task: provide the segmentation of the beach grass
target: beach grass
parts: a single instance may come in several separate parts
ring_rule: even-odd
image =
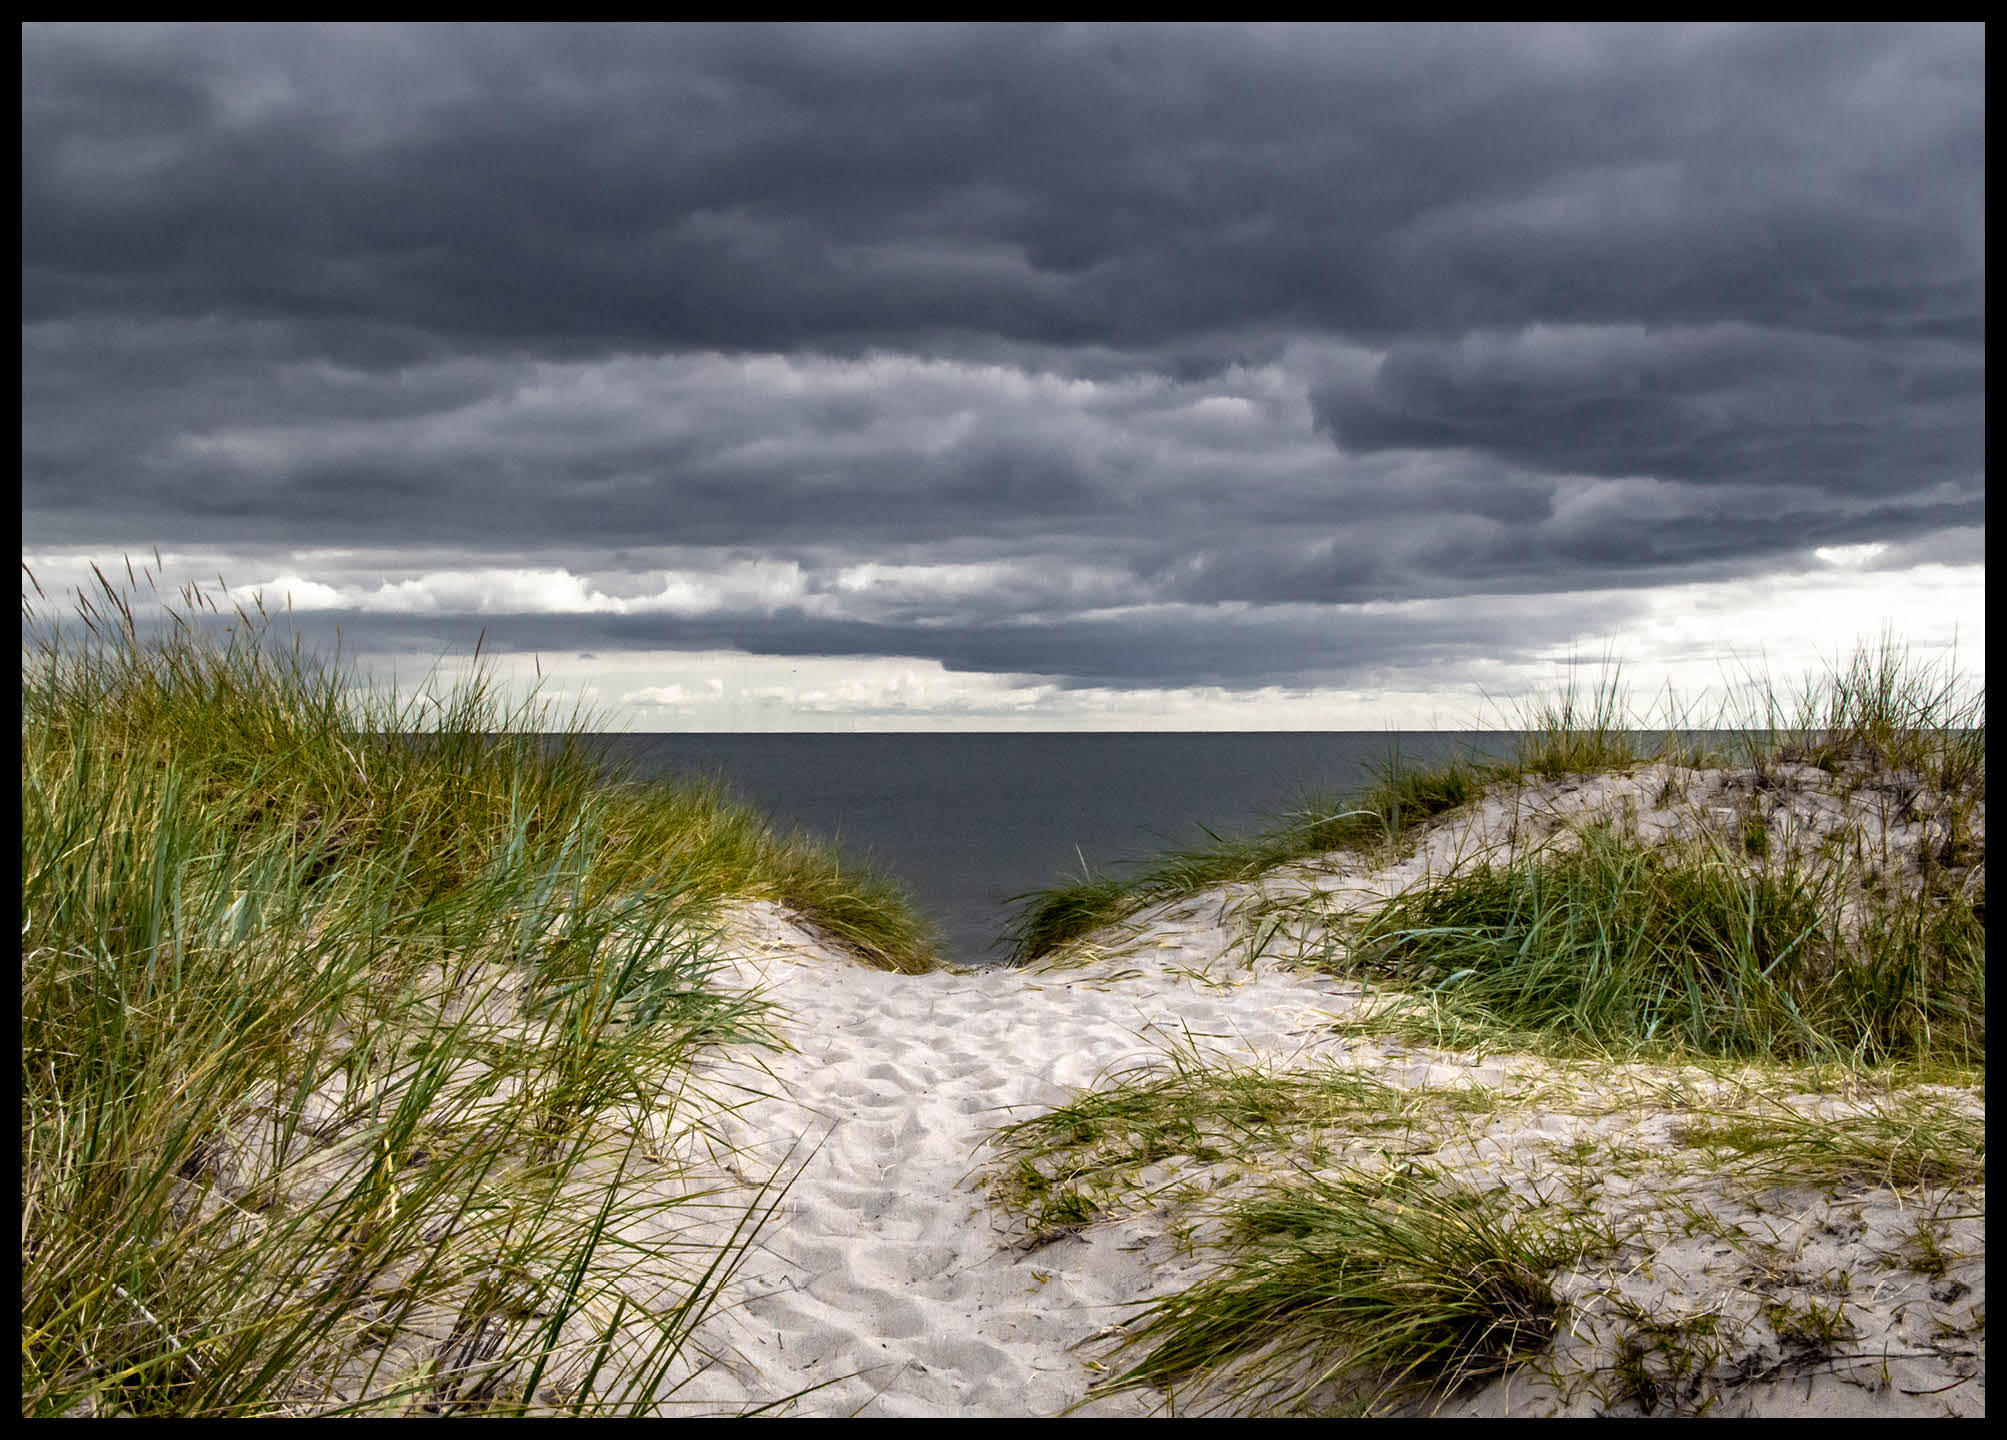
[[[1364,796],[1345,800],[1309,800],[1271,828],[1252,835],[1219,835],[1207,830],[1205,845],[1167,851],[1133,875],[1084,870],[1081,877],[1010,897],[1017,909],[1005,936],[1009,964],[1026,965],[1052,954],[1073,940],[1121,920],[1148,905],[1194,894],[1216,886],[1252,880],[1279,866],[1332,851],[1386,847],[1417,826],[1482,795],[1491,767],[1478,757],[1458,756],[1437,767],[1405,767],[1396,756],[1382,766],[1379,779]]]
[[[1332,968],[1374,977],[1421,1000],[1405,1012],[1434,1037],[1494,1051],[1506,1040],[1540,1036],[1539,1048],[1620,1055],[1701,1056],[1800,1063],[1828,1060],[1864,1067],[1928,1059],[1956,1065],[1984,1063],[1985,924],[1969,900],[1924,894],[1879,896],[1866,919],[1850,918],[1841,882],[1794,868],[1760,869],[1715,856],[1690,856],[1592,828],[1575,849],[1545,851],[1507,864],[1482,863],[1395,897],[1364,922]]]
[[[1280,865],[1342,849],[1384,863],[1429,822],[1473,803],[1495,787],[1528,781],[1705,761],[1749,767],[1755,793],[1776,787],[1785,766],[1814,765],[1898,820],[1929,806],[1911,857],[1833,845],[1817,856],[1779,848],[1754,808],[1729,844],[1666,845],[1591,827],[1576,847],[1533,850],[1495,861],[1481,854],[1355,918],[1319,913],[1320,897],[1261,901],[1260,936],[1316,931],[1327,938],[1307,963],[1388,982],[1407,998],[1380,1016],[1424,1039],[1459,1048],[1671,1053],[1874,1065],[1907,1059],[1983,1065],[1985,1003],[1983,838],[1984,696],[1947,667],[1916,664],[1886,636],[1785,702],[1766,686],[1740,728],[1711,727],[1711,754],[1686,730],[1667,728],[1657,745],[1643,745],[1612,680],[1537,706],[1510,759],[1457,756],[1434,768],[1387,769],[1361,798],[1311,809],[1274,830],[1165,855],[1134,877],[1095,876],[1023,897],[1012,940],[1017,963],[1036,961],[1153,903],[1259,877]],[[1906,863],[1921,877],[1912,885],[1889,878]]]
[[[1413,764],[1392,752],[1362,794],[1311,798],[1255,834],[1207,835],[1208,841],[1113,870],[1093,871],[1012,897],[1017,909],[1005,935],[1010,963],[1028,964],[1152,905],[1222,885],[1253,880],[1280,866],[1345,849],[1385,860],[1428,823],[1477,801],[1489,791],[1526,780],[1633,770],[1654,761],[1687,767],[1739,763],[1765,771],[1787,762],[1808,763],[1832,772],[1913,775],[1915,785],[1952,798],[1951,824],[1984,792],[1984,692],[1959,673],[1955,663],[1918,663],[1895,637],[1885,634],[1793,690],[1745,674],[1735,699],[1703,718],[1668,694],[1659,726],[1641,723],[1621,682],[1621,667],[1607,662],[1597,678],[1521,706],[1502,728],[1514,735],[1511,753],[1500,758],[1471,749],[1434,764]]]
[[[1027,964],[1151,904],[1187,896],[1215,886],[1253,880],[1278,866],[1343,849],[1388,854],[1419,826],[1480,798],[1489,787],[1528,775],[1551,776],[1633,766],[1661,753],[1689,753],[1691,744],[1673,729],[1648,749],[1642,732],[1629,729],[1617,671],[1612,670],[1584,696],[1573,689],[1537,703],[1519,718],[1514,753],[1501,759],[1472,750],[1455,752],[1437,764],[1412,764],[1395,748],[1375,768],[1375,780],[1359,795],[1309,797],[1268,827],[1251,834],[1220,835],[1205,829],[1206,844],[1169,850],[1124,874],[1092,872],[1011,897],[1018,910],[1004,936],[1011,964]]]
[[[1142,1353],[1095,1388],[1104,1391],[1155,1385],[1177,1406],[1179,1385],[1207,1411],[1254,1413],[1377,1413],[1429,1391],[1441,1393],[1493,1377],[1549,1343],[1562,1307],[1552,1288],[1553,1272],[1582,1251],[1615,1243],[1589,1227],[1519,1211],[1437,1174],[1411,1168],[1386,1173],[1329,1168],[1269,1184],[1227,1207],[1219,1268],[1198,1283],[1155,1301],[1125,1326],[1118,1354]]]
[[[1985,1185],[1985,1129],[1983,1117],[1930,1096],[1907,1095],[1864,1112],[1824,1117],[1784,1103],[1734,1111],[1700,1111],[1681,1127],[1679,1143],[1707,1154],[1710,1163],[1766,1185],[1796,1184],[1825,1189],[1881,1187],[1898,1191],[1977,1187]]]
[[[1284,1161],[1313,1168],[1332,1160],[1335,1147],[1359,1141],[1384,1153],[1420,1133],[1438,1133],[1453,1114],[1486,1115],[1506,1101],[1479,1085],[1409,1090],[1336,1062],[1305,1068],[1224,1063],[1203,1056],[1187,1042],[1080,1092],[1070,1102],[999,1128],[989,1136],[991,1193],[1002,1205],[1024,1215],[1035,1233],[1079,1225],[1151,1204],[1158,1197],[1148,1178],[1156,1166],[1178,1174],[1160,1183],[1184,1190],[1191,1167],[1220,1167],[1226,1176],[1273,1168]]]
[[[276,643],[263,611],[228,613],[192,587],[145,629],[138,600],[152,573],[129,571],[122,587],[102,575],[67,624],[46,622],[32,573],[24,581],[22,828],[23,1408],[24,1415],[595,1412],[645,1408],[671,1393],[686,1344],[787,1183],[777,1174],[748,1201],[663,1182],[677,1171],[664,1145],[692,1055],[703,1045],[769,1041],[760,1003],[714,984],[721,902],[774,898],[873,963],[910,970],[930,964],[925,928],[890,886],[766,825],[712,791],[610,779],[575,720],[552,737],[544,711],[503,708],[482,672],[447,693],[372,700],[330,663]]]
[[[1262,896],[1242,911],[1256,951],[1285,931],[1299,942],[1298,962],[1367,983],[1369,1002],[1334,1022],[1349,1033],[1381,1033],[1467,1057],[1520,1053],[1564,1066],[1639,1061],[1738,1076],[1739,1108],[1683,1102],[1672,1153],[1750,1186],[1942,1192],[1984,1186],[1984,1122],[1966,1106],[1899,1089],[1919,1081],[1985,1084],[1984,694],[1946,667],[1919,665],[1886,636],[1785,700],[1758,684],[1756,706],[1734,725],[1668,726],[1656,743],[1634,727],[1613,681],[1537,706],[1509,759],[1460,754],[1433,768],[1386,767],[1362,796],[1311,806],[1276,828],[1167,854],[1128,876],[1093,875],[1024,897],[1012,938],[1019,964],[1065,951],[1141,909],[1337,849],[1387,864],[1427,825],[1500,786],[1665,766],[1670,788],[1683,768],[1745,766],[1754,797],[1805,783],[1793,766],[1823,771],[1834,794],[1875,813],[1880,842],[1844,825],[1814,845],[1773,833],[1756,804],[1720,832],[1657,840],[1605,818],[1569,828],[1566,843],[1465,858],[1405,890],[1352,909],[1321,894]],[[994,1135],[993,1193],[1045,1234],[1172,1197],[1194,1207],[1184,1227],[1210,1223],[1215,1265],[1196,1282],[1150,1300],[1116,1334],[1120,1362],[1100,1388],[1159,1387],[1170,1402],[1251,1413],[1381,1411],[1498,1373],[1547,1346],[1559,1307],[1549,1281],[1563,1263],[1617,1244],[1585,1207],[1532,1206],[1470,1192],[1424,1164],[1355,1165],[1377,1132],[1425,1119],[1439,1132],[1462,1092],[1410,1094],[1345,1068],[1285,1071],[1205,1064],[1176,1051],[1153,1069],[1117,1076]],[[1888,1103],[1823,1116],[1778,1098],[1836,1075],[1843,1090],[1888,1089]],[[1778,1334],[1825,1330],[1779,1310]],[[1471,1088],[1474,1107],[1530,1103]],[[1921,1264],[1934,1264],[1927,1228],[1913,1244]]]
[[[1167,1066],[1155,1064],[1080,1093],[1071,1102],[995,1130],[986,1142],[996,1155],[993,1191],[1001,1203],[1026,1215],[1035,1233],[1080,1224],[1148,1200],[1141,1179],[1146,1168],[1174,1159],[1204,1165],[1265,1160],[1284,1147],[1284,1132],[1314,1146],[1318,1130],[1343,1122],[1353,1128],[1399,1126],[1413,1121],[1401,1091],[1367,1076],[1335,1066],[1306,1071],[1261,1067],[1223,1068],[1202,1062],[1195,1053],[1173,1052]]]
[[[1928,1214],[1985,1185],[1984,1117],[1969,1097],[1907,1083],[1893,1072],[1844,1076],[1825,1066],[1593,1069],[1603,1088],[1585,1107],[1582,1063],[1532,1066],[1505,1083],[1404,1086],[1339,1062],[1292,1068],[1206,1058],[1176,1042],[1153,1061],[1109,1077],[1051,1110],[1001,1128],[992,1136],[991,1195],[1025,1220],[1032,1248],[1121,1215],[1175,1217],[1171,1231],[1204,1266],[1197,1280],[1148,1299],[1095,1338],[1108,1342],[1092,1394],[1152,1386],[1172,1414],[1334,1414],[1420,1411],[1517,1367],[1568,1392],[1599,1373],[1553,1369],[1556,1325],[1571,1310],[1554,1287],[1564,1271],[1600,1272],[1697,1232],[1749,1241],[1721,1205],[1752,1215],[1798,1212],[1807,1189],[1835,1198],[1888,1190]],[[1614,1336],[1616,1374],[1683,1354],[1683,1339],[1640,1310]],[[1885,1263],[1929,1277],[1949,1264],[1931,1221],[1920,1220]],[[1496,1173],[1493,1146],[1530,1131],[1553,1137],[1518,1180]],[[1638,1146],[1621,1140],[1651,1116],[1674,1117],[1661,1142]],[[1773,1330],[1793,1299],[1782,1289],[1761,1312]],[[1632,1199],[1609,1208],[1600,1193],[1615,1180]],[[1566,1144],[1551,1120],[1573,1113],[1579,1126]],[[1718,1359],[1730,1331],[1687,1358]],[[1667,1395],[1625,1390],[1649,1410]]]

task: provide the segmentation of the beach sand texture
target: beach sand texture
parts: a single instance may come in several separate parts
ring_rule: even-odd
[[[1262,924],[1266,901],[1321,894],[1333,916],[1483,853],[1568,841],[1569,826],[1598,815],[1657,840],[1763,819],[1779,848],[1812,849],[1840,828],[1897,872],[1930,836],[1932,799],[1902,777],[1843,796],[1823,772],[1682,771],[1664,764],[1622,774],[1524,782],[1432,827],[1408,858],[1377,867],[1343,854],[1163,905],[1079,942],[1045,969],[895,975],[865,968],[770,904],[743,905],[732,915],[730,980],[774,1002],[788,1049],[715,1051],[701,1061],[676,1116],[688,1183],[713,1182],[741,1204],[774,1171],[792,1184],[697,1340],[690,1373],[663,1413],[757,1409],[804,1415],[1149,1415],[1249,1407],[1219,1390],[1091,1389],[1120,1365],[1112,1346],[1140,1301],[1186,1286],[1210,1270],[1205,1192],[1258,1182],[1261,1166],[1171,1159],[1137,1177],[1136,1194],[1085,1224],[1035,1228],[992,1200],[993,1131],[1172,1054],[1233,1066],[1349,1068],[1416,1096],[1419,1125],[1323,1137],[1346,1166],[1414,1165],[1533,1206],[1558,1206],[1608,1222],[1620,1242],[1564,1268],[1554,1287],[1566,1303],[1557,1332],[1536,1359],[1486,1383],[1406,1402],[1409,1409],[1471,1415],[1636,1413],[1942,1415],[1984,1414],[1984,1187],[1771,1184],[1735,1171],[1688,1133],[1706,1118],[1780,1105],[1807,1117],[1871,1114],[1890,1099],[1854,1083],[1783,1096],[1720,1068],[1709,1073],[1431,1052],[1345,1029],[1375,997],[1366,987],[1291,963],[1321,939],[1318,923]],[[1938,1091],[1935,1098],[1983,1121],[1983,1092]],[[1917,1254],[1919,1227],[1937,1240],[1936,1256]]]

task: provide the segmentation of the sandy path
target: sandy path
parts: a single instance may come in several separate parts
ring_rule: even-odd
[[[1192,1214],[1169,1200],[1037,1243],[984,1197],[976,1167],[993,1128],[1051,1107],[1109,1074],[1181,1046],[1215,1058],[1297,1065],[1332,1058],[1408,1090],[1545,1083],[1542,1063],[1518,1058],[1477,1064],[1334,1031],[1331,1020],[1359,1003],[1355,987],[1266,965],[1250,972],[1209,948],[1225,930],[1188,911],[1184,951],[1150,940],[1150,949],[1058,973],[889,975],[837,957],[774,909],[753,906],[744,912],[736,977],[782,1007],[791,1052],[716,1052],[698,1067],[705,1091],[739,1098],[683,1139],[701,1174],[706,1145],[734,1150],[719,1172],[751,1182],[798,1164],[794,1185],[696,1345],[711,1356],[664,1410],[736,1411],[767,1406],[798,1415],[1138,1415],[1167,1412],[1156,1391],[1084,1399],[1108,1347],[1096,1341],[1140,1299],[1177,1288],[1211,1267],[1178,1241]],[[1409,1152],[1481,1189],[1503,1184],[1529,1202],[1550,1203],[1572,1183],[1559,1156],[1579,1140],[1596,1143],[1594,1212],[1650,1233],[1555,1277],[1569,1317],[1541,1362],[1444,1407],[1460,1414],[1641,1413],[1937,1415],[1984,1413],[1984,1192],[1782,1191],[1761,1198],[1713,1173],[1631,1171],[1610,1157],[1678,1155],[1682,1107],[1651,1101],[1666,1075],[1639,1065],[1568,1077],[1569,1091],[1475,1115]],[[1850,1331],[1835,1347],[1801,1347],[1778,1330],[1778,1305],[1839,1309]],[[1919,1273],[1902,1258],[1926,1218],[1951,1258],[1939,1273]],[[1867,1104],[1845,1096],[1797,1095],[1791,1103],[1831,1115]],[[1640,1336],[1646,1353],[1626,1361],[1626,1337]],[[1687,1224],[1696,1209],[1714,1216],[1718,1229]],[[1206,1396],[1184,1395],[1178,1409],[1203,1408]]]
[[[1444,1407],[1462,1414],[1638,1413],[1939,1415],[1984,1413],[1984,1189],[1752,1188],[1685,1141],[1694,1112],[1736,1114],[1755,1097],[1825,1119],[1861,1113],[1892,1097],[1739,1089],[1735,1077],[1676,1076],[1644,1066],[1556,1068],[1523,1056],[1473,1063],[1334,1028],[1363,998],[1358,985],[1244,954],[1264,893],[1347,907],[1406,887],[1480,853],[1548,841],[1585,816],[1611,814],[1649,840],[1765,822],[1778,849],[1812,850],[1847,822],[1898,879],[1937,841],[1932,797],[1867,789],[1846,798],[1810,767],[1757,786],[1749,774],[1648,768],[1629,775],[1534,783],[1435,828],[1408,858],[1372,871],[1340,855],[1143,912],[1075,969],[893,975],[854,964],[771,905],[742,906],[732,918],[730,986],[761,990],[780,1010],[788,1052],[742,1046],[708,1055],[692,1073],[712,1103],[679,1108],[681,1155],[743,1196],[774,1171],[800,1172],[695,1348],[711,1356],[663,1408],[735,1411],[772,1405],[790,1414],[1048,1415],[1165,1413],[1164,1396],[1142,1391],[1082,1401],[1110,1353],[1103,1333],[1147,1297],[1171,1292],[1212,1267],[1183,1243],[1194,1214],[1168,1196],[1067,1234],[1035,1237],[985,1198],[978,1168],[990,1133],[1172,1048],[1277,1066],[1335,1061],[1405,1090],[1495,1087],[1510,1097],[1408,1138],[1405,1156],[1466,1185],[1599,1217],[1628,1238],[1555,1277],[1567,1324],[1535,1364]],[[1832,1343],[1802,1343],[1798,1317],[1826,1313],[1844,1322]],[[1300,907],[1268,955],[1318,939]],[[1983,1092],[1938,1096],[1983,1122]],[[1350,1163],[1374,1164],[1370,1140],[1341,1136]],[[1942,1258],[1919,1259],[1920,1231],[1942,1246]],[[1965,883],[1983,884],[1983,800],[1980,859]]]
[[[795,1407],[810,1414],[1051,1414],[1078,1403],[1094,1374],[1080,1345],[1184,1265],[1153,1218],[1105,1226],[1039,1248],[985,1202],[972,1168],[983,1140],[997,1126],[1060,1103],[1113,1068],[1151,1056],[1189,1031],[1212,1053],[1286,1055],[1350,1001],[1340,983],[1279,976],[1225,991],[1175,978],[1143,992],[1096,972],[891,975],[818,954],[813,939],[760,906],[738,974],[792,1014],[792,1053],[714,1056],[698,1073],[715,1094],[733,1086],[766,1095],[713,1122],[748,1178],[783,1166],[798,1136],[816,1147],[740,1279],[741,1309],[708,1325],[704,1339],[720,1356],[678,1399],[733,1408],[831,1382]],[[1147,1414],[1144,1396],[1099,1399],[1084,1413]]]

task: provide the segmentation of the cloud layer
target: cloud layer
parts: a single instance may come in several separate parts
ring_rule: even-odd
[[[1984,561],[1984,53],[1978,27],[29,27],[23,33],[23,530],[28,551],[76,555],[208,546],[369,643],[523,648],[901,657],[1064,688],[1346,686],[1388,659],[1534,653],[1584,632],[1574,595],[1599,594],[1601,633],[1619,631],[1663,587]],[[803,710],[842,703],[842,684],[801,691]]]

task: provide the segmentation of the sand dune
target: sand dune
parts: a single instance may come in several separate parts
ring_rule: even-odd
[[[1204,1411],[1220,1394],[1091,1391],[1110,1363],[1112,1331],[1145,1299],[1188,1284],[1210,1266],[1176,1182],[1239,1184],[1234,1174],[1164,1173],[1158,1197],[1089,1225],[1032,1233],[986,1195],[986,1136],[1172,1049],[1236,1065],[1351,1067],[1406,1090],[1487,1087],[1498,1097],[1408,1144],[1405,1159],[1536,1204],[1574,1203],[1634,1237],[1558,1275],[1566,1322],[1540,1359],[1483,1388],[1422,1402],[1445,1413],[1984,1414],[1984,1189],[1753,1187],[1682,1145],[1697,1110],[1727,1112],[1756,1103],[1733,1072],[1676,1074],[1646,1066],[1572,1068],[1521,1057],[1460,1057],[1347,1033],[1341,1022],[1369,998],[1363,987],[1262,955],[1249,962],[1245,916],[1265,887],[1243,885],[1164,906],[1078,950],[1069,969],[894,975],[858,966],[772,905],[746,905],[734,915],[732,984],[763,991],[779,1008],[790,1051],[718,1051],[700,1064],[679,1143],[695,1174],[742,1188],[780,1170],[793,1185],[698,1341],[707,1356],[664,1410],[777,1408],[803,1415],[1136,1415]],[[1667,775],[1641,773],[1498,797],[1380,873],[1336,861],[1270,877],[1264,886],[1383,894],[1450,862],[1474,843],[1538,843],[1590,808],[1669,828]],[[1848,1090],[1767,1097],[1809,1116],[1866,1113],[1887,1097]],[[1812,835],[1827,804],[1810,781],[1778,827]],[[1735,790],[1733,774],[1670,776],[1703,800]],[[1843,1333],[1822,1343],[1805,1333],[1804,1316],[1840,1316]],[[1941,1242],[1935,1265],[1914,1253],[1919,1221]],[[1983,1119],[1982,1094],[1940,1095]],[[1927,817],[1884,808],[1886,824],[1929,824]]]

